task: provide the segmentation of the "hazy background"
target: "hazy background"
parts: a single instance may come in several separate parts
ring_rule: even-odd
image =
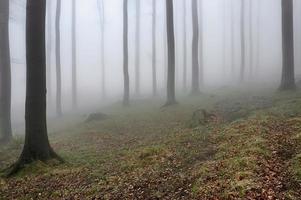
[[[101,99],[100,31],[100,18],[97,0],[77,0],[77,53],[78,73],[79,105],[81,109],[90,108],[108,102],[117,101],[121,98],[123,91],[123,83],[122,20],[123,0],[104,0],[105,14],[105,44],[106,80],[108,97],[106,101]],[[226,85],[233,85],[237,83],[240,61],[240,0],[203,0],[203,10],[199,18],[203,18],[203,38],[204,44],[203,48],[204,58],[203,62],[204,68],[205,86],[220,87]],[[253,30],[254,42],[257,38],[257,31],[259,31],[259,58],[260,64],[257,74],[247,81],[255,83],[261,82],[268,84],[280,82],[281,66],[282,62],[281,53],[281,0],[253,0]],[[25,20],[24,0],[13,0],[11,7],[10,35],[12,63],[12,104],[13,124],[23,125],[25,93],[25,44],[24,40]],[[63,110],[65,114],[71,112],[71,34],[71,0],[62,0],[61,31],[61,44],[63,103]],[[152,0],[141,0],[141,80],[143,97],[151,97],[151,87],[152,83],[151,70],[151,58],[152,54],[151,34]],[[163,96],[165,91],[164,72],[165,68],[163,46],[165,10],[165,0],[157,0],[157,67],[159,87]],[[177,55],[177,79],[178,91],[182,90],[183,40],[183,0],[175,0],[175,24]],[[131,89],[134,85],[135,27],[135,4],[136,0],[129,0],[129,57],[130,79]],[[225,38],[226,46],[226,68],[231,69],[231,53],[230,49],[231,39],[231,8],[233,4],[235,19],[235,54],[236,58],[235,65],[236,73],[224,75],[223,64],[223,39]],[[301,36],[300,28],[301,20],[301,1],[295,0],[296,46],[296,75],[300,74],[300,70]],[[49,104],[49,116],[53,116],[54,110],[52,106],[55,99],[55,85],[54,28],[56,1],[52,1],[52,44],[52,63],[51,67],[52,79],[52,92]],[[188,79],[190,84],[191,70],[191,5],[191,1],[187,0],[188,66]],[[248,53],[248,42],[249,26],[248,22],[249,12],[246,8],[246,34],[247,44],[246,48]],[[259,24],[256,22],[259,14]],[[250,1],[246,1],[247,8]],[[257,49],[256,42],[253,49]],[[225,36],[223,29],[225,24]],[[224,5],[226,10],[224,14]],[[257,54],[254,54],[255,60]]]

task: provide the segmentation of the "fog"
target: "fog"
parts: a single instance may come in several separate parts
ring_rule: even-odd
[[[123,93],[123,15],[122,11],[123,1],[119,0],[104,0],[104,24],[106,79],[106,98],[102,99],[101,88],[101,59],[100,55],[101,49],[101,17],[98,0],[78,0],[76,13],[77,67],[79,111],[89,110],[108,104],[121,101]],[[203,38],[203,58],[200,62],[204,69],[204,88],[221,87],[229,85],[233,86],[237,84],[239,79],[240,57],[240,0],[202,0],[202,10],[199,9],[199,20]],[[254,72],[252,76],[248,75],[248,64],[250,60],[250,42],[249,9],[245,8],[246,64],[246,85],[277,84],[281,78],[282,57],[281,50],[281,0],[261,0],[253,2],[252,18],[253,54]],[[152,7],[152,0],[141,0],[141,50],[140,54],[141,82],[141,96],[136,96],[134,92],[135,76],[135,42],[136,0],[129,0],[128,10],[129,14],[129,67],[131,95],[131,99],[148,98],[152,96]],[[10,9],[10,45],[12,61],[12,106],[13,124],[23,124],[24,119],[25,85],[25,2],[21,0],[13,0]],[[71,97],[72,75],[71,52],[71,0],[62,0],[61,25],[62,93],[62,105],[64,114],[75,112],[72,108]],[[165,1],[157,0],[157,42],[157,65],[158,87],[161,98],[165,97],[166,79],[166,63],[164,50],[165,24]],[[183,0],[174,0],[174,6],[176,49],[176,89],[178,95],[183,94],[183,45],[184,28],[183,23]],[[52,43],[51,66],[47,66],[51,74],[51,85],[48,85],[48,117],[55,117],[55,88],[56,84],[55,67],[55,34],[54,29],[56,1],[51,1],[52,9],[50,16],[52,20],[52,33],[47,33],[47,37],[51,37]],[[191,44],[192,36],[191,1],[187,1],[187,63],[188,71],[187,78],[189,86],[191,82]],[[295,45],[295,51],[298,55],[301,50],[300,16],[301,6],[300,1],[295,1]],[[232,18],[233,17],[234,56],[233,67],[231,57],[231,30]],[[300,57],[296,55],[296,75],[300,72],[299,66],[301,62]]]

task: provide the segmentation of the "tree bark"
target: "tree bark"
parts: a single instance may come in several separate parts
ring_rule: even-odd
[[[128,62],[128,0],[124,0],[123,11],[123,49],[124,59],[123,63],[124,77],[124,93],[123,104],[124,106],[128,106],[129,104],[129,94],[130,90],[129,85],[129,81]]]
[[[183,34],[184,34],[183,39],[183,71],[183,89],[186,93],[187,89],[187,0],[182,0],[183,2]]]
[[[77,55],[76,57],[77,51],[76,32],[76,0],[72,0],[72,101],[73,109],[76,109],[78,105],[77,92]]]
[[[245,0],[241,0],[241,19],[240,25],[241,45],[241,58],[240,75],[240,82],[243,82],[245,78],[244,75],[245,77]]]
[[[0,143],[6,143],[10,141],[12,137],[11,118],[11,64],[10,57],[9,34],[9,0],[1,0],[0,3]]]
[[[294,27],[293,22],[294,24],[293,15],[293,0],[282,0],[282,47],[283,61],[282,74],[282,78],[280,88],[280,90],[288,90],[295,89],[296,87],[295,83],[294,66]]]
[[[50,103],[52,100],[52,72],[51,68],[52,54],[52,4],[53,6],[52,1],[48,1],[47,4],[47,54],[46,58],[47,62],[47,87],[48,99]]]
[[[249,0],[249,36],[250,50],[249,54],[250,58],[249,57],[250,61],[250,73],[249,77],[252,77],[254,72],[254,64],[253,49],[254,51],[253,44],[253,1],[251,0]]]
[[[152,68],[153,86],[153,96],[156,96],[157,94],[157,64],[156,45],[156,31],[157,33],[156,24],[156,19],[157,15],[156,10],[156,0],[153,0],[153,7],[152,24]]]
[[[234,76],[235,70],[235,27],[234,23],[235,25],[235,20],[234,5],[235,5],[232,0],[231,3],[231,72],[232,76]]]
[[[104,6],[104,0],[100,0],[101,5],[100,6],[101,25],[101,60],[102,78],[102,86],[101,84],[102,90],[101,88],[102,98],[105,99],[106,97],[106,74],[105,57],[105,23]]]
[[[200,88],[199,67],[199,61],[198,59],[199,53],[198,49],[199,45],[199,31],[198,12],[198,5],[197,0],[192,0],[192,20],[193,30],[192,49],[192,85],[191,94],[194,95],[199,94],[200,92]]]
[[[56,34],[55,32],[56,40],[56,85],[57,89],[56,100],[56,107],[57,115],[60,116],[62,115],[61,90],[61,66],[60,47],[60,27],[61,9],[61,0],[57,0],[56,17],[55,24],[55,28]]]
[[[167,34],[168,54],[168,66],[167,85],[167,101],[165,105],[166,106],[176,104],[175,93],[175,43],[174,26],[173,7],[173,0],[166,0],[166,14]]]
[[[203,44],[203,0],[199,0],[199,12],[200,20],[199,29],[199,42],[200,40],[199,49],[199,78],[200,86],[202,87],[204,84],[204,65]]]
[[[46,61],[45,30],[46,0],[27,0],[26,25],[26,60],[27,64],[26,81],[26,96],[25,119],[25,143],[20,157],[16,164],[13,167],[9,175],[12,175],[22,168],[26,165],[38,160],[41,161],[46,161],[53,158],[61,160],[52,149],[49,142],[47,133],[46,110]]]
[[[136,95],[140,95],[140,25],[141,9],[141,5],[140,1],[142,0],[136,0],[136,23],[135,44],[136,48],[135,49],[136,53],[135,51],[135,91]]]

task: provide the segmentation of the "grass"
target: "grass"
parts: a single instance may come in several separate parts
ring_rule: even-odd
[[[284,130],[280,121],[285,121],[290,132],[288,141],[296,144],[294,149],[290,152],[292,158],[284,160],[283,164],[288,165],[287,171],[295,182],[301,182],[301,137],[299,132],[301,125],[301,93],[279,93],[260,91],[222,91],[205,93],[198,97],[180,97],[178,105],[162,109],[160,99],[134,101],[130,107],[124,108],[118,104],[100,110],[110,116],[108,120],[84,123],[84,116],[78,124],[50,134],[51,146],[68,162],[63,165],[37,162],[29,166],[15,177],[10,179],[0,179],[0,197],[11,199],[61,199],[73,197],[77,199],[89,198],[112,199],[145,199],[149,198],[168,199],[210,199],[214,198],[225,199],[237,199],[251,196],[255,193],[262,195],[260,189],[265,184],[260,175],[266,163],[273,159],[273,149],[270,143],[270,137],[273,131]],[[5,168],[16,160],[22,148],[22,138],[17,138],[10,145],[0,148],[0,169]],[[193,112],[198,109],[204,109],[215,114],[219,117],[204,124],[195,124],[190,126]],[[298,188],[293,187],[283,193],[294,196]],[[290,148],[279,142],[279,147]],[[274,128],[275,122],[279,123],[279,127]]]

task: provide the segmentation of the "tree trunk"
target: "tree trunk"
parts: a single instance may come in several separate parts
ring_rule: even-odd
[[[202,87],[204,84],[204,67],[203,44],[203,0],[200,0],[199,3],[199,12],[200,20],[199,29],[199,42],[200,40],[199,49],[199,76],[200,86]]]
[[[166,14],[167,34],[168,54],[168,66],[167,85],[167,101],[165,105],[166,106],[176,104],[175,93],[175,43],[174,26],[173,7],[173,0],[166,0]]]
[[[135,43],[136,47],[135,51],[135,91],[136,95],[140,95],[140,25],[141,9],[141,5],[140,1],[142,0],[136,0],[136,24]]]
[[[260,47],[261,43],[260,38],[261,25],[260,21],[261,11],[261,0],[257,0],[257,5],[258,5],[257,9],[256,24],[257,28],[256,33],[257,37],[256,35],[256,57],[255,72],[254,72],[257,76],[258,74],[258,73],[260,66]]]
[[[157,68],[156,61],[157,63],[156,48],[156,15],[157,17],[156,10],[156,0],[153,0],[153,7],[152,24],[152,68],[153,86],[153,96],[156,96],[157,94]]]
[[[52,7],[53,3],[52,1],[48,1],[47,4],[47,54],[46,58],[47,62],[47,87],[48,99],[51,103],[52,99],[52,76],[51,78],[52,72],[51,68],[52,54]]]
[[[240,82],[243,82],[245,77],[244,78],[245,74],[245,0],[242,0],[241,3],[241,23],[240,21],[241,28],[240,26],[241,32],[240,30],[241,38],[241,60],[240,77]]]
[[[104,4],[104,0],[100,0],[101,4],[100,12],[101,20],[101,60],[102,78],[102,89],[101,94],[102,92],[102,98],[105,99],[106,97],[106,74],[105,57],[105,25]]]
[[[46,0],[27,0],[26,25],[26,58],[27,62],[26,83],[26,96],[25,119],[25,143],[20,157],[16,164],[14,165],[10,174],[11,175],[15,173],[26,165],[38,160],[45,161],[54,158],[61,160],[55,153],[50,146],[47,133],[46,110],[46,67],[45,32]]]
[[[56,101],[57,115],[60,116],[62,115],[61,90],[61,66],[60,47],[60,27],[61,9],[61,0],[57,0],[56,17],[55,24],[55,28],[56,34],[55,32],[56,38],[56,78],[56,84],[57,90]]]
[[[282,50],[283,58],[282,79],[280,87],[280,90],[286,90],[295,89],[296,87],[295,83],[294,70],[294,27],[293,22],[294,24],[293,15],[293,0],[282,0]]]
[[[168,64],[167,51],[168,53],[167,46],[167,26],[166,21],[167,21],[166,17],[166,13],[164,15],[163,24],[163,48],[164,54],[163,52],[164,60],[163,66],[164,72],[164,88],[167,88],[167,78]],[[164,8],[165,6],[166,7],[166,5],[165,1],[161,1],[164,3]],[[166,11],[166,9],[166,8],[165,9],[165,13]]]
[[[235,12],[234,5],[235,5],[232,0],[231,3],[231,72],[232,76],[234,76],[235,70],[235,24],[234,26],[235,22],[235,14],[234,10]]]
[[[192,87],[191,94],[195,95],[200,93],[200,82],[199,75],[199,63],[198,58],[199,54],[198,50],[199,42],[199,33],[198,14],[198,5],[197,0],[192,0],[192,20],[193,30],[192,49]]]
[[[76,52],[77,47],[76,36],[76,0],[72,0],[72,101],[73,109],[76,109],[78,105],[77,94],[77,64],[76,60],[77,60]]]
[[[129,94],[130,90],[129,85],[129,81],[128,62],[128,0],[124,0],[123,11],[123,49],[124,59],[123,63],[124,77],[124,93],[123,104],[124,106],[128,106],[129,104]]]
[[[250,61],[250,73],[249,77],[252,77],[254,72],[253,65],[254,64],[253,60],[254,62],[253,58],[254,60],[253,53],[253,1],[251,0],[249,0],[249,36],[250,50],[249,54],[250,58],[249,57]]]
[[[9,0],[0,0],[0,17],[1,15],[0,22],[0,143],[6,143],[10,141],[12,137],[11,118],[11,64],[10,57],[9,36]]]
[[[186,93],[187,89],[187,0],[182,0],[183,2],[183,34],[184,34],[183,39],[183,71],[183,89]]]

